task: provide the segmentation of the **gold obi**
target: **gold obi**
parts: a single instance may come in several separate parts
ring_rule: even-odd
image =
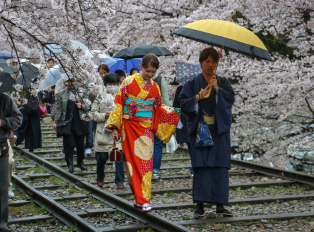
[[[214,116],[210,116],[204,115],[204,122],[209,125],[214,124],[215,124],[215,117]]]

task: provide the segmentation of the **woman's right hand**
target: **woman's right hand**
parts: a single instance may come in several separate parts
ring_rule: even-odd
[[[55,123],[54,122],[53,129],[56,133],[57,131],[57,124]]]
[[[107,111],[105,115],[105,118],[108,118],[110,115],[111,111]]]
[[[118,140],[119,139],[118,130],[117,129],[113,129],[112,132],[112,138]]]

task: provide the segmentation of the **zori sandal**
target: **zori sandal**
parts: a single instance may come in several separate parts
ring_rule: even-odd
[[[147,212],[151,210],[152,208],[152,206],[150,204],[146,203],[142,205],[142,210],[143,212]]]

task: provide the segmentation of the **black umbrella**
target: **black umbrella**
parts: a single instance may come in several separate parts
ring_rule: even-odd
[[[33,79],[37,78],[40,74],[37,68],[34,66],[30,64],[23,62],[22,65],[21,69],[14,69],[8,66],[6,61],[2,59],[0,59],[0,66],[3,70],[0,74],[0,82],[1,80],[2,84],[0,87],[0,93],[3,92],[9,92],[14,91],[13,84],[16,83],[20,84],[25,86],[26,85],[30,83]],[[22,75],[16,79],[13,79],[11,76],[12,73],[18,72],[19,70],[22,74]]]
[[[115,58],[129,59],[136,58],[141,58],[145,56],[146,54],[151,53],[155,54],[157,56],[173,56],[173,53],[172,53],[167,49],[164,47],[152,45],[142,44],[140,45],[133,46],[131,47],[125,48],[119,51],[114,57]]]

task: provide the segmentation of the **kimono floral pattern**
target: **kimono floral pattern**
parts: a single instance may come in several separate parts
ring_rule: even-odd
[[[121,135],[125,166],[130,187],[137,203],[148,203],[151,198],[151,183],[153,163],[154,133],[162,140],[166,142],[169,141],[174,132],[180,117],[180,111],[174,109],[163,105],[159,87],[156,83],[149,79],[146,84],[139,73],[125,79],[122,84],[115,100],[116,107],[112,112],[107,122],[107,129],[117,128]],[[126,104],[126,100],[135,101],[149,101],[152,107],[146,107],[153,110],[152,117],[137,117],[135,113],[141,110],[134,110],[131,114],[127,111],[123,112],[125,106],[131,106]]]

